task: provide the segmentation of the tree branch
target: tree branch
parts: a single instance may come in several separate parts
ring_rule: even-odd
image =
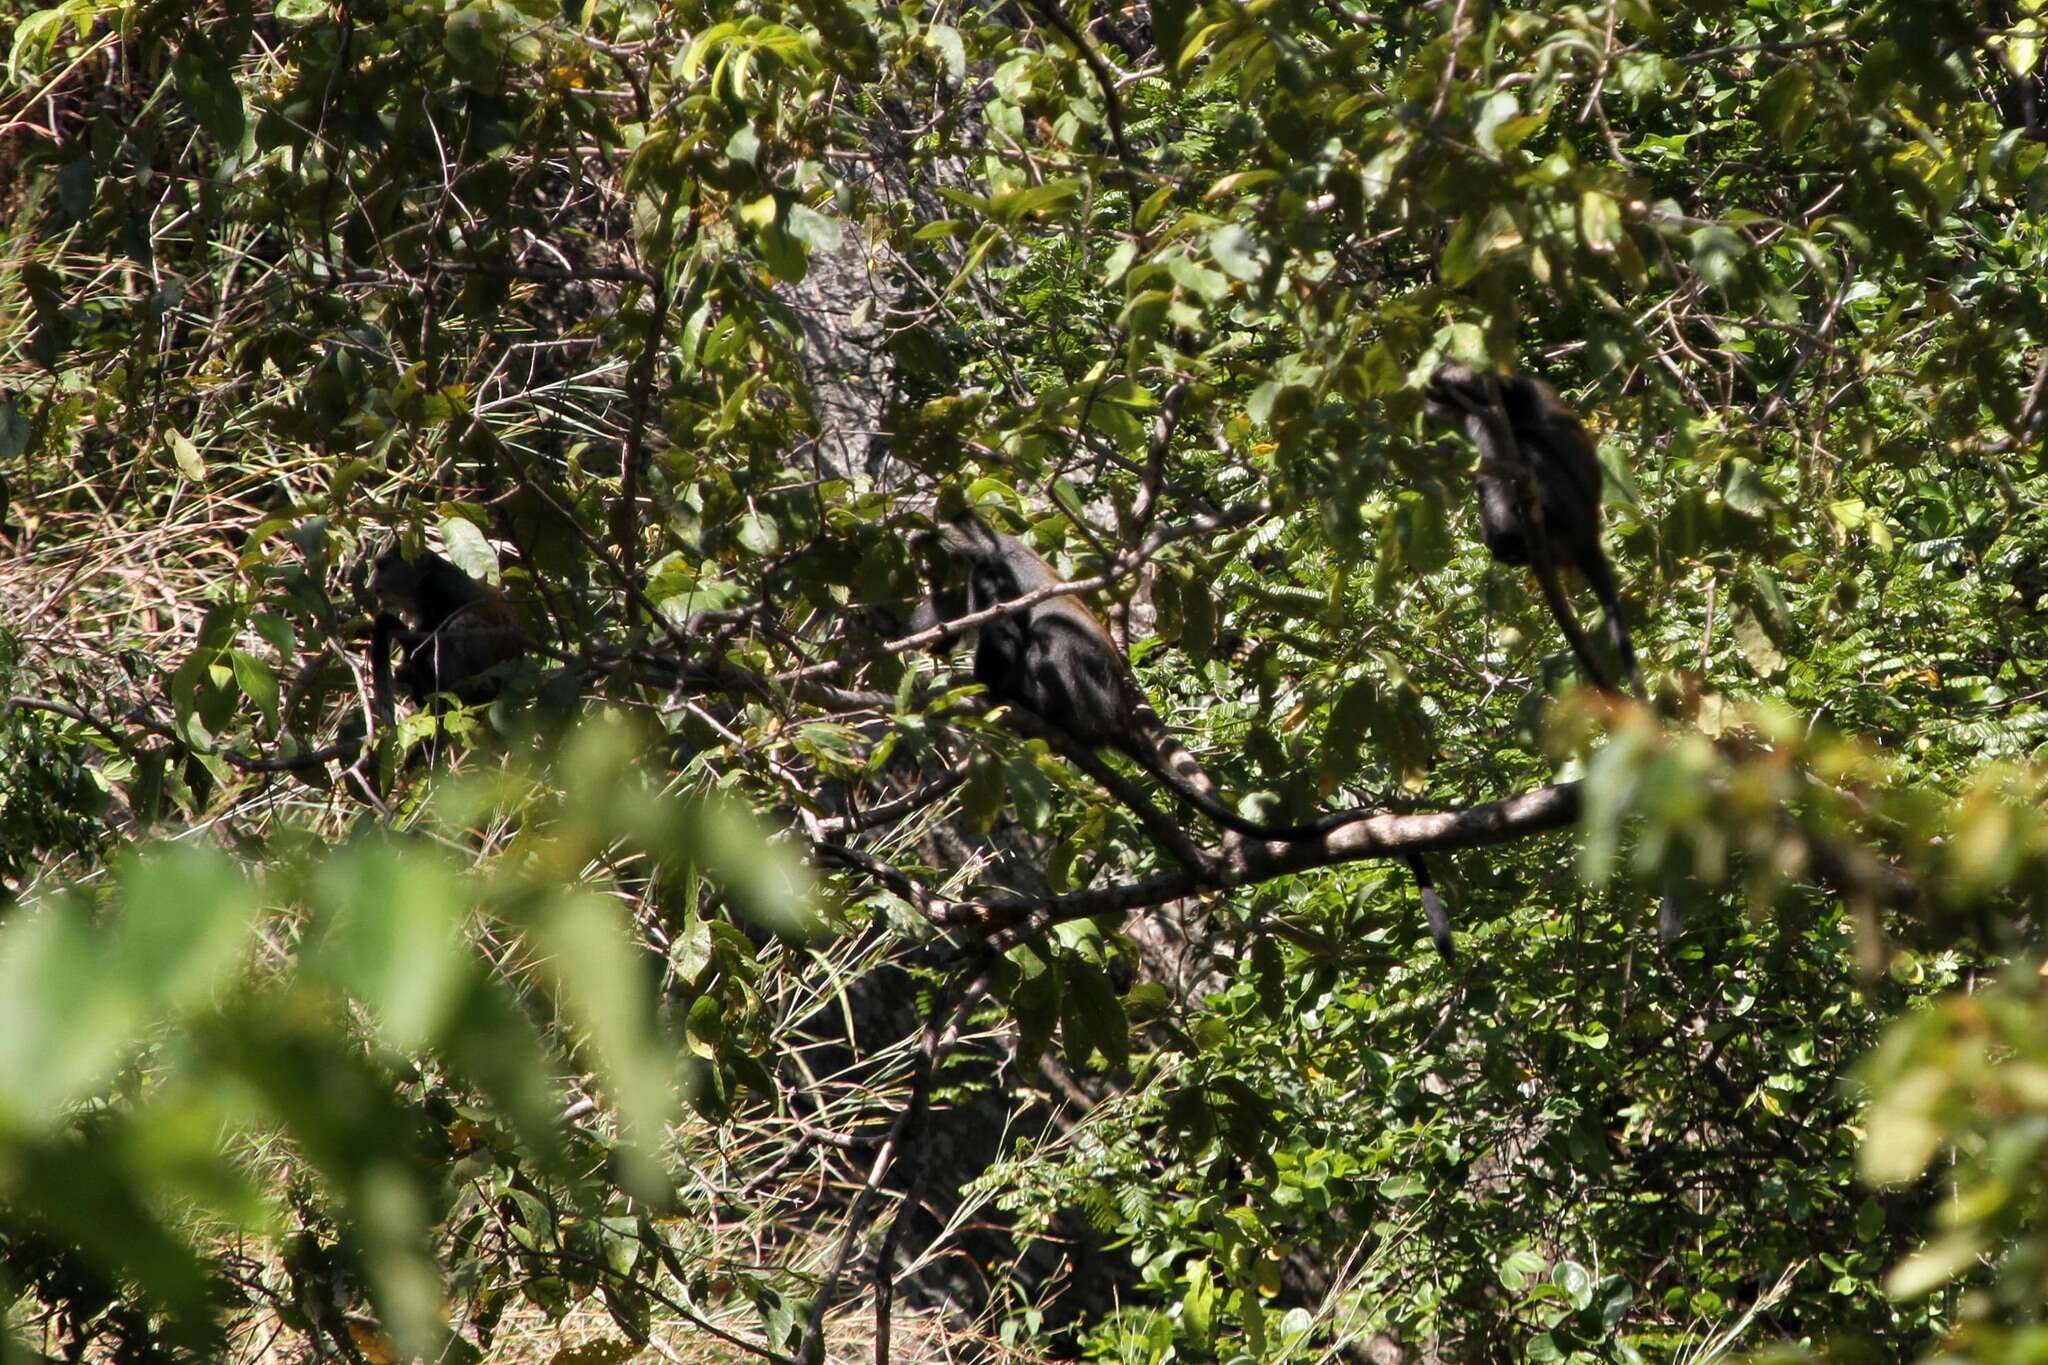
[[[979,901],[952,900],[929,894],[894,869],[838,845],[817,845],[819,856],[868,873],[919,907],[931,923],[943,928],[980,931],[987,951],[1002,952],[1063,922],[1154,907],[1207,892],[1229,890],[1331,865],[1511,842],[1568,827],[1580,817],[1580,785],[1569,781],[1457,811],[1391,812],[1365,816],[1313,838],[1267,842],[1248,839],[1233,843],[1199,871],[1187,867],[1143,879],[1046,898],[1002,897]]]
[[[1056,0],[1028,0],[1029,6],[1038,13],[1075,48],[1094,75],[1102,91],[1111,138],[1120,159],[1134,172],[1142,166],[1127,138],[1123,112],[1116,77],[1093,44],[1061,10]]]
[[[901,1150],[922,1135],[933,1076],[943,1055],[957,1042],[973,1004],[988,990],[993,978],[989,968],[969,983],[950,1007],[936,1003],[922,1035],[909,1099],[877,1154],[867,1178],[847,1214],[847,1220],[833,1264],[813,1304],[797,1359],[807,1365],[817,1365],[824,1360],[823,1332],[837,1286],[853,1258],[854,1245],[864,1224],[867,1210]]]
[[[978,612],[971,612],[936,626],[883,643],[874,653],[898,654],[955,639],[988,622],[1018,615],[1051,598],[1090,592],[1113,585],[1139,568],[1167,546],[1180,541],[1244,525],[1276,510],[1272,499],[1259,499],[1235,505],[1149,536],[1138,548],[1119,557],[1110,568],[1095,576],[1049,584]],[[861,660],[857,658],[821,662],[774,675],[773,681],[782,684],[828,677]]]

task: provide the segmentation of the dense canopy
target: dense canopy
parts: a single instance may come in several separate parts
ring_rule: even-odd
[[[2020,1361],[2048,1353],[2048,514],[2048,20],[2041,0],[1341,4],[1336,0],[277,0],[0,0],[9,27],[0,133],[0,1257],[9,1351],[88,1360],[1003,1360],[1702,1361],[1771,1350],[1802,1359]],[[1543,382],[1585,423],[1642,688],[1632,696],[1557,508],[1537,519],[1532,566],[1488,554],[1475,483],[1539,506],[1543,473],[1429,400],[1443,367],[1510,399]],[[1186,752],[1106,749],[988,660],[1081,623],[1082,602],[1107,625],[1094,659]],[[959,551],[976,519],[1025,566],[1014,601]],[[1318,832],[1263,842],[1191,806],[1174,773],[1242,819]],[[1416,869],[1448,900],[1455,952],[1432,949]]]

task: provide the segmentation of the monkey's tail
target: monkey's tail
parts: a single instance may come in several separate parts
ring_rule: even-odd
[[[1131,707],[1135,742],[1118,746],[1176,795],[1223,827],[1249,837],[1272,841],[1290,841],[1318,838],[1336,828],[1379,813],[1371,810],[1333,813],[1306,824],[1276,826],[1263,824],[1241,815],[1222,798],[1221,788],[1146,702],[1136,700]]]
[[[1455,946],[1447,907],[1436,887],[1425,860],[1419,855],[1408,855],[1405,859],[1416,881],[1431,939],[1437,951],[1447,964],[1456,964]]]
[[[1335,812],[1311,823],[1285,826],[1265,825],[1241,816],[1223,800],[1218,785],[1146,702],[1136,701],[1131,708],[1135,729],[1151,746],[1133,743],[1125,751],[1165,786],[1221,826],[1250,837],[1278,841],[1318,838],[1330,831],[1377,813],[1372,811]],[[1455,963],[1455,947],[1447,907],[1421,854],[1403,856],[1416,881],[1433,945],[1447,963]]]
[[[1530,537],[1535,551],[1531,556],[1531,567],[1538,580],[1547,604],[1585,674],[1595,687],[1612,695],[1620,695],[1620,690],[1598,658],[1590,640],[1564,593],[1555,562],[1550,556],[1548,547],[1540,533]]]
[[[1633,643],[1631,630],[1620,598],[1619,587],[1611,567],[1602,555],[1592,564],[1585,567],[1584,571],[1605,613],[1607,639],[1624,668],[1630,691],[1637,701],[1648,701]]]
[[[1668,947],[1676,943],[1685,933],[1685,916],[1675,880],[1667,883],[1660,900],[1657,921],[1657,935],[1661,946]]]

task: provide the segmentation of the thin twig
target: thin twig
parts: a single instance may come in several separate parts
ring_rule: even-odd
[[[1120,159],[1133,171],[1143,169],[1127,138],[1117,79],[1105,60],[1085,35],[1067,18],[1055,0],[1029,0],[1030,6],[1075,47],[1096,78],[1103,93],[1111,138]]]
[[[927,629],[885,642],[878,652],[895,655],[960,637],[984,623],[1021,614],[1050,598],[1089,592],[1113,585],[1140,567],[1168,545],[1187,539],[1244,525],[1274,511],[1275,504],[1269,499],[1258,498],[1150,535],[1140,547],[1119,557],[1109,569],[1095,576],[1049,584],[977,612],[968,613]],[[785,684],[830,676],[844,670],[852,660],[840,659],[811,665],[774,675],[773,682]]]
[[[618,556],[622,577],[627,583],[638,587],[639,528],[638,507],[640,471],[643,460],[646,418],[672,292],[665,275],[652,283],[654,302],[647,335],[629,381],[629,419],[622,461],[620,490],[612,521],[612,540]]]
[[[1133,507],[1132,526],[1134,535],[1143,536],[1149,529],[1157,510],[1173,435],[1192,387],[1192,381],[1182,376],[1169,389],[1154,420],[1149,437],[1146,464],[1142,483]]]
[[[914,1070],[910,1100],[897,1117],[847,1215],[846,1225],[831,1269],[818,1291],[796,1359],[809,1365],[823,1360],[823,1328],[838,1285],[851,1261],[868,1209],[899,1154],[919,1134],[927,1111],[931,1081],[941,1055],[957,1040],[968,1011],[992,981],[992,968],[982,972],[960,994],[950,1008],[936,1001],[923,1033]]]

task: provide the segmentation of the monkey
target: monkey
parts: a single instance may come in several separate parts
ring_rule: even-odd
[[[1643,695],[1640,673],[1614,570],[1601,544],[1601,472],[1592,441],[1581,421],[1546,383],[1524,375],[1483,375],[1461,364],[1449,363],[1436,370],[1425,390],[1425,411],[1433,421],[1462,427],[1479,451],[1478,486],[1482,539],[1498,562],[1532,567],[1554,615],[1590,679],[1604,691],[1619,692],[1595,656],[1557,581],[1556,567],[1561,564],[1576,566],[1602,604],[1609,640],[1637,698]]]
[[[1610,644],[1626,671],[1630,690],[1639,701],[1645,692],[1614,570],[1600,541],[1601,471],[1592,441],[1582,422],[1548,385],[1532,377],[1483,375],[1462,364],[1450,363],[1438,368],[1425,389],[1425,412],[1433,421],[1462,427],[1481,454],[1477,477],[1482,539],[1498,562],[1533,567],[1550,607],[1587,676],[1605,692],[1619,691],[1599,664],[1556,579],[1559,561],[1576,566],[1602,604]],[[1675,887],[1667,886],[1658,906],[1657,932],[1660,942],[1669,945],[1684,933],[1684,915]]]
[[[390,654],[394,642],[402,647],[405,658],[395,675],[416,705],[445,692],[470,705],[487,700],[498,690],[493,671],[524,656],[533,644],[501,589],[473,578],[441,555],[426,551],[409,557],[394,548],[376,559],[368,585],[378,609],[371,642],[374,697],[380,724],[388,729],[394,724]]]
[[[1074,595],[1061,595],[977,626],[973,674],[992,700],[1028,712],[1083,749],[1111,748],[1124,753],[1181,799],[1224,828],[1254,838],[1283,841],[1318,837],[1365,814],[1341,811],[1304,825],[1268,826],[1243,817],[1218,797],[1212,780],[1145,700],[1122,654],[1095,613]],[[996,532],[973,511],[965,511],[917,542],[922,550],[938,549],[965,578],[964,586],[927,571],[931,595],[912,620],[931,624],[982,611],[1063,580],[1019,538]],[[1448,912],[1420,855],[1405,858],[1417,881],[1433,944],[1448,962],[1454,959]]]

